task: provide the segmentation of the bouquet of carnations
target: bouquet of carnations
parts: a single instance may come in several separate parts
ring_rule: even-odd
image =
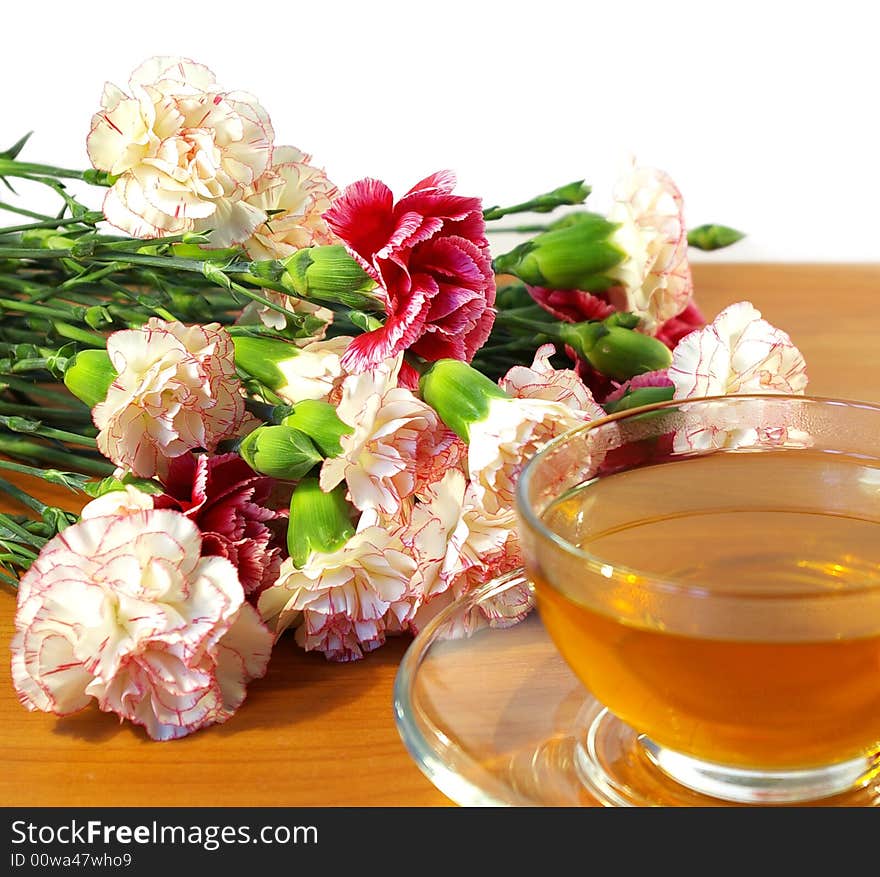
[[[455,177],[445,170],[428,176],[399,199],[380,181],[366,178],[340,191],[303,151],[275,143],[269,115],[252,95],[222,89],[206,66],[159,56],[135,69],[127,92],[108,83],[86,139],[92,170],[74,171],[20,160],[26,137],[0,156],[0,176],[10,189],[24,182],[50,187],[61,199],[56,216],[0,203],[21,220],[0,230],[0,468],[20,474],[1,488],[28,513],[0,515],[0,575],[18,591],[11,673],[23,705],[65,716],[95,702],[164,741],[228,719],[244,701],[247,682],[264,674],[274,643],[288,628],[300,646],[339,662],[361,658],[391,634],[414,632],[447,603],[520,564],[513,499],[515,481],[527,458],[548,440],[609,413],[664,399],[748,392],[802,393],[806,384],[804,360],[785,333],[769,325],[749,302],[733,303],[708,326],[693,300],[688,246],[714,250],[741,237],[720,225],[686,231],[680,194],[667,174],[634,166],[619,183],[607,215],[581,209],[590,190],[579,181],[511,207],[484,207],[480,198],[455,193]],[[544,225],[519,227],[529,239],[492,259],[486,225],[516,213],[546,214],[560,207],[563,215]],[[88,500],[79,516],[45,504],[20,487],[30,476],[72,489]],[[510,624],[530,610],[530,595],[515,592],[472,623]],[[84,203],[94,191],[104,192],[101,210]],[[85,195],[71,193],[70,180],[85,183]]]

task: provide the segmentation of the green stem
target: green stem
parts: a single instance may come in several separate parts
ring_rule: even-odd
[[[43,219],[33,223],[22,224],[0,228],[0,235],[24,232],[33,230],[59,228],[65,226],[83,225],[92,226],[103,219],[104,214],[94,211],[79,217],[59,217]]]
[[[13,432],[38,436],[59,441],[66,442],[93,449],[97,449],[97,443],[95,438],[68,431],[42,425],[39,421],[30,420],[23,418],[17,421],[15,417],[8,417],[0,416],[0,425]]]
[[[61,321],[53,321],[54,328],[60,336],[73,340],[92,348],[99,349],[106,349],[107,339],[99,333],[86,330]]]
[[[550,224],[530,224],[532,225],[510,226],[506,226],[502,227],[494,226],[488,231],[493,234],[500,233],[538,233],[546,231],[550,229]]]
[[[0,247],[0,257],[14,259],[47,260],[51,260],[66,259],[71,257],[71,253],[70,249],[60,249],[58,250],[45,248],[9,247]]]
[[[115,468],[110,462],[63,451],[13,436],[0,434],[0,452],[15,458],[29,461],[53,463],[71,471],[104,477],[113,474]]]
[[[48,483],[61,486],[75,493],[85,492],[85,487],[90,479],[82,474],[52,469],[37,468],[14,462],[0,459],[0,470],[6,470],[40,479]]]
[[[493,207],[483,210],[484,221],[492,221],[511,214],[526,212],[548,213],[561,206],[582,204],[590,193],[591,189],[582,180],[570,183],[521,203],[507,207]]]
[[[522,317],[513,313],[501,311],[497,315],[496,322],[502,325],[528,329],[533,332],[536,332],[557,339],[561,337],[561,330],[558,324],[551,322],[538,321]]]
[[[14,159],[0,159],[0,177],[5,176],[21,177],[44,176],[82,180],[86,180],[94,176],[93,172],[60,168],[48,165],[33,163],[20,162]]]
[[[37,213],[20,207],[3,202],[0,202],[0,210],[28,217],[39,220],[44,220],[48,221],[52,218],[44,214]]]
[[[63,320],[76,318],[76,313],[71,310],[63,310],[16,300],[0,299],[0,310],[19,311],[23,313],[30,313],[51,318],[59,318]]]
[[[0,567],[0,580],[1,580],[14,591],[17,591],[18,587],[18,580],[5,572]]]
[[[0,526],[4,527],[11,533],[26,544],[36,547],[38,550],[42,548],[46,540],[38,537],[32,534],[18,524],[8,515],[4,513],[0,513]]]
[[[26,393],[33,393],[47,399],[75,406],[70,410],[74,412],[88,412],[90,417],[89,409],[82,403],[70,394],[65,392],[60,392],[20,378],[8,375],[0,375],[0,387],[7,386],[11,389]]]
[[[4,479],[0,478],[0,491],[3,491],[16,500],[25,507],[30,509],[41,515],[47,506],[20,488]]]
[[[18,403],[12,403],[0,400],[0,415],[22,416],[43,419],[67,421],[91,422],[91,417],[89,413],[69,409],[44,407]],[[0,384],[5,382],[0,376]]]

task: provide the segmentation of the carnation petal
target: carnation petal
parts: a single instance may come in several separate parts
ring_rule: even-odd
[[[367,271],[375,278],[375,269],[372,265],[372,255],[383,248],[393,228],[393,192],[379,180],[367,178],[349,185],[324,216],[332,231],[346,242],[346,246],[361,262]]]

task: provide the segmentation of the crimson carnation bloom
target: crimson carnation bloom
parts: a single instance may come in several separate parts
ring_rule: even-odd
[[[614,313],[616,309],[608,301],[598,295],[578,290],[553,290],[528,286],[528,291],[533,300],[556,318],[566,322],[581,322],[591,320],[602,320]]]
[[[668,320],[658,329],[656,337],[673,351],[680,340],[696,329],[703,328],[706,324],[706,320],[692,300],[685,310],[678,315]]]
[[[488,337],[494,322],[495,285],[480,198],[452,195],[456,177],[448,171],[436,173],[417,184],[395,204],[392,191],[379,180],[364,179],[348,187],[323,216],[331,229],[345,244],[349,252],[378,284],[384,297],[387,319],[383,327],[355,338],[342,360],[345,369],[359,373],[408,348],[430,362],[449,357],[469,362]]]
[[[154,508],[180,511],[198,526],[202,536],[202,555],[225,557],[236,567],[246,597],[254,603],[260,593],[275,582],[279,575],[284,544],[283,536],[269,526],[270,522],[285,517],[285,512],[269,509],[267,505],[273,486],[272,479],[258,475],[236,454],[212,456],[202,454],[181,456],[172,460],[167,477],[163,481],[164,493],[154,497]]]

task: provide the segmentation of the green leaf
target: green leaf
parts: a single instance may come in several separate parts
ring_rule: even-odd
[[[30,131],[23,136],[11,147],[0,154],[0,158],[12,160],[16,158],[32,135],[34,131]]]

